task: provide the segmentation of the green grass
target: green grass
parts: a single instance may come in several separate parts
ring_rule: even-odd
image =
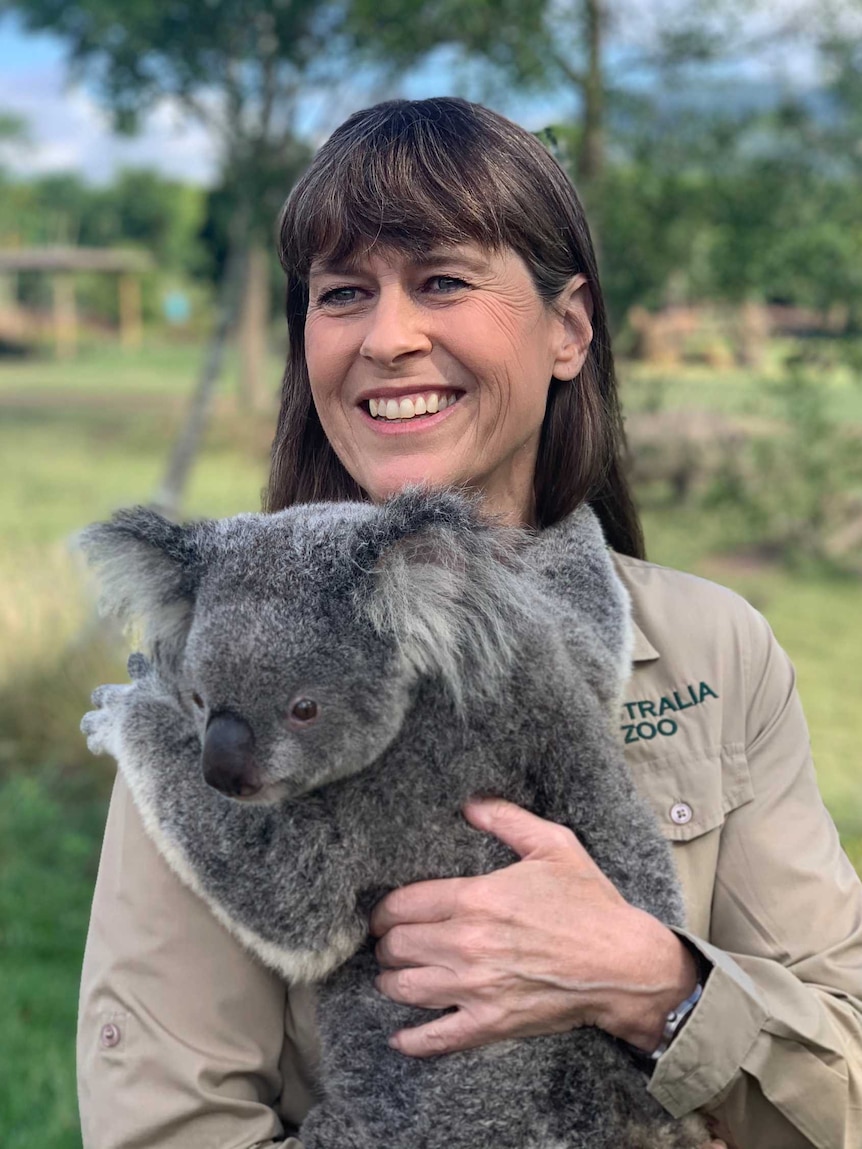
[[[138,399],[162,397],[184,401],[196,378],[202,362],[202,347],[193,343],[171,343],[147,341],[141,351],[127,351],[115,342],[86,344],[75,359],[60,361],[47,354],[18,359],[0,359],[0,396],[25,395],[33,398],[63,396],[76,400],[83,396],[100,396],[107,400],[134,396]],[[222,394],[229,394],[234,387],[237,370],[235,352],[229,349],[225,363],[225,370],[218,389]],[[275,389],[281,374],[283,360],[273,350],[267,370],[267,378]]]
[[[112,509],[151,499],[164,468],[167,446],[178,421],[172,411],[164,415],[137,412],[107,416],[79,411],[56,414],[50,411],[37,415],[16,410],[0,416],[0,532],[8,545],[54,542],[92,519],[108,516]],[[265,457],[244,450],[213,444],[194,471],[186,507],[188,514],[225,514],[260,509],[260,491],[266,479]]]
[[[821,791],[842,834],[862,839],[862,706],[862,658],[862,584],[857,580],[812,572],[804,576],[721,556],[722,525],[720,515],[713,516],[708,526],[702,525],[703,512],[694,509],[651,511],[643,515],[651,560],[694,572],[738,591],[767,617],[777,637],[792,658],[798,675],[798,687],[808,721]]]
[[[673,410],[682,408],[714,411],[730,416],[774,417],[781,413],[769,386],[781,377],[775,363],[758,372],[747,369],[714,370],[709,367],[689,364],[670,368],[631,362],[621,364],[619,372],[624,403],[630,411],[658,405],[663,409]],[[814,368],[828,395],[830,414],[839,422],[862,424],[862,373],[844,366],[827,371]]]
[[[0,1143],[4,1149],[78,1149],[73,1050],[79,969],[111,766],[89,756],[77,727],[92,685],[124,673],[117,650],[94,638],[90,609],[64,542],[74,530],[116,508],[151,498],[199,365],[198,347],[152,346],[135,358],[115,347],[89,348],[71,364],[0,361],[0,653],[0,1027]],[[862,741],[862,585],[811,570],[792,573],[719,557],[747,540],[729,510],[651,509],[645,517],[651,558],[732,585],[764,612],[796,664],[822,788],[854,863],[862,869],[862,800],[858,748]],[[224,515],[259,507],[274,416],[243,417],[236,412],[228,373],[184,509],[188,515]],[[709,407],[735,413],[763,413],[770,404],[751,375],[685,369],[664,390],[668,405]],[[862,421],[862,393],[843,378],[827,383],[841,419]],[[645,396],[643,370],[630,370],[640,406]],[[274,389],[280,367],[274,360],[269,371]]]
[[[13,775],[0,785],[0,950],[3,973],[0,982],[0,1086],[0,1141],[5,1149],[29,1149],[36,1144],[53,1149],[79,1149],[73,1049],[80,964],[96,861],[94,843],[98,842],[104,817],[104,803],[88,784],[43,774],[30,776]]]

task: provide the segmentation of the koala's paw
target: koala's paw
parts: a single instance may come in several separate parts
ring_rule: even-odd
[[[81,731],[86,736],[88,749],[95,755],[109,754],[117,760],[121,757],[122,738],[121,734],[122,722],[130,693],[135,689],[133,685],[108,684],[99,687],[93,692],[91,700],[96,709],[85,714],[81,723]]]

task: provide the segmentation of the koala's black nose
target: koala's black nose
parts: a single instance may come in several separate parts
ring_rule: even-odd
[[[213,715],[208,723],[204,741],[202,759],[204,777],[207,783],[222,793],[233,798],[251,797],[261,789],[261,784],[254,761],[254,749],[255,741],[253,731],[243,718],[229,712],[222,712]]]

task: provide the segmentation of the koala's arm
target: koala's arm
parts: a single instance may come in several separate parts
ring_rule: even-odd
[[[248,952],[218,923],[203,902],[175,876],[147,836],[123,778],[118,776],[109,811],[82,972],[77,1043],[79,1101],[84,1149],[126,1149],[131,1145],[158,1145],[160,1149],[260,1149],[302,1149],[301,1143],[287,1133],[302,1121],[312,1101],[306,1050],[311,1044],[310,1009],[293,1008],[284,983]]]

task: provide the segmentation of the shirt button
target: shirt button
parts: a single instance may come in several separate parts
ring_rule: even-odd
[[[688,804],[680,802],[672,806],[670,810],[670,816],[672,821],[678,825],[684,825],[692,821],[693,813],[692,809]]]
[[[119,1044],[121,1037],[121,1032],[118,1026],[112,1023],[108,1023],[102,1026],[100,1033],[100,1042],[103,1047],[108,1048],[112,1048]]]

